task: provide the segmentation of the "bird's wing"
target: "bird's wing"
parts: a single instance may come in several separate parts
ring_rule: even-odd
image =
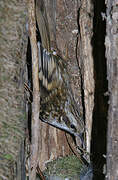
[[[57,62],[57,58],[53,53],[49,53],[47,50],[42,47],[40,42],[38,42],[39,58],[39,79],[44,87],[48,90],[49,90],[49,91],[59,87],[60,86],[61,86],[63,80],[62,79],[61,71],[60,67],[59,67]]]

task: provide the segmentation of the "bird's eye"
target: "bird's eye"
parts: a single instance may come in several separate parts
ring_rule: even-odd
[[[74,124],[71,124],[70,127],[75,130],[76,130],[76,128]]]

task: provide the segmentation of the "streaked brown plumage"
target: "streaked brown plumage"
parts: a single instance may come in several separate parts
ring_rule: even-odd
[[[84,125],[83,118],[79,111],[79,109],[74,99],[70,84],[70,78],[68,72],[67,74],[66,64],[63,59],[58,56],[51,54],[53,53],[49,53],[44,49],[43,49],[40,43],[38,43],[39,53],[39,75],[41,94],[41,106],[40,119],[47,123],[56,127],[64,130],[76,136],[81,136],[84,131]]]
[[[76,102],[75,101],[71,88],[70,83],[70,79],[69,75],[67,71],[67,67],[65,62],[62,58],[57,55],[54,55],[50,50],[50,42],[48,24],[46,12],[45,10],[43,1],[36,1],[36,12],[37,22],[41,37],[42,45],[39,41],[38,43],[39,55],[39,75],[41,94],[41,106],[40,119],[45,122],[51,125],[66,131],[75,136],[79,136],[82,141],[82,135],[84,131],[84,123],[82,114],[80,114],[79,108]]]
[[[37,22],[41,37],[42,43],[43,48],[46,48],[48,52],[49,50],[50,52],[50,38],[49,29],[47,15],[45,5],[43,0],[36,0],[36,16]]]

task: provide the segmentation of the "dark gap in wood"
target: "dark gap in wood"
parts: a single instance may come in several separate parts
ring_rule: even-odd
[[[36,39],[37,37],[37,42],[38,42],[42,43],[40,33],[37,22],[36,20],[36,37],[37,35]]]
[[[32,76],[32,63],[31,48],[29,36],[28,38],[27,52],[26,57],[27,68],[28,74],[28,86],[32,92],[33,89]],[[33,99],[31,91],[30,93],[29,91],[30,95],[30,102],[28,102],[28,119],[27,124],[29,139],[31,143],[31,124],[32,112],[32,108],[31,103]],[[39,31],[37,23],[36,24],[36,29],[37,41],[40,41],[41,42],[40,32]]]
[[[105,1],[101,0],[95,0],[93,1],[94,5],[94,9],[93,30],[93,35],[92,44],[93,48],[94,68],[95,87],[94,102],[93,120],[92,131],[91,149],[92,157],[91,159],[93,163],[94,178],[93,179],[97,180],[102,180],[105,178],[103,172],[103,167],[106,162],[106,161],[103,156],[103,154],[106,154],[107,132],[107,125],[108,105],[108,97],[104,94],[108,91],[107,72],[107,68],[105,54],[105,47],[104,42],[105,44],[106,27],[106,23],[107,22],[103,21],[101,13],[105,13],[106,11]]]
[[[85,103],[84,98],[85,100],[84,94],[83,83],[82,72],[80,63],[81,59],[80,58],[82,57],[78,57],[78,53],[80,56],[80,49],[82,48],[77,47],[81,45],[81,43],[77,43],[81,41],[80,26],[79,22],[80,14],[80,10],[81,6],[80,6],[77,12],[77,21],[78,31],[76,45],[76,58],[79,71],[80,79],[81,83],[80,84],[81,88],[80,86],[81,90],[81,99],[83,111],[83,116],[84,122],[85,124],[85,105],[84,101]]]
[[[27,52],[26,57],[27,68],[28,76],[28,87],[32,90],[33,90],[32,77],[32,63],[31,50],[30,39],[28,38]],[[33,96],[32,98],[32,94],[33,93],[29,92],[30,96],[30,102],[28,102],[28,117],[27,124],[29,139],[31,143],[31,126],[32,112],[32,108],[31,104],[32,100]]]

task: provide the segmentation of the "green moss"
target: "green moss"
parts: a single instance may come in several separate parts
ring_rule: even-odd
[[[4,157],[5,159],[10,160],[11,160],[12,162],[13,158],[11,154],[5,154]]]
[[[70,156],[69,156],[61,158],[58,159],[48,163],[47,165],[47,169],[44,172],[44,173],[46,176],[51,175],[56,175],[64,178],[68,177],[69,178],[74,178],[78,176],[82,167],[82,165],[78,158],[76,156],[72,155]]]

